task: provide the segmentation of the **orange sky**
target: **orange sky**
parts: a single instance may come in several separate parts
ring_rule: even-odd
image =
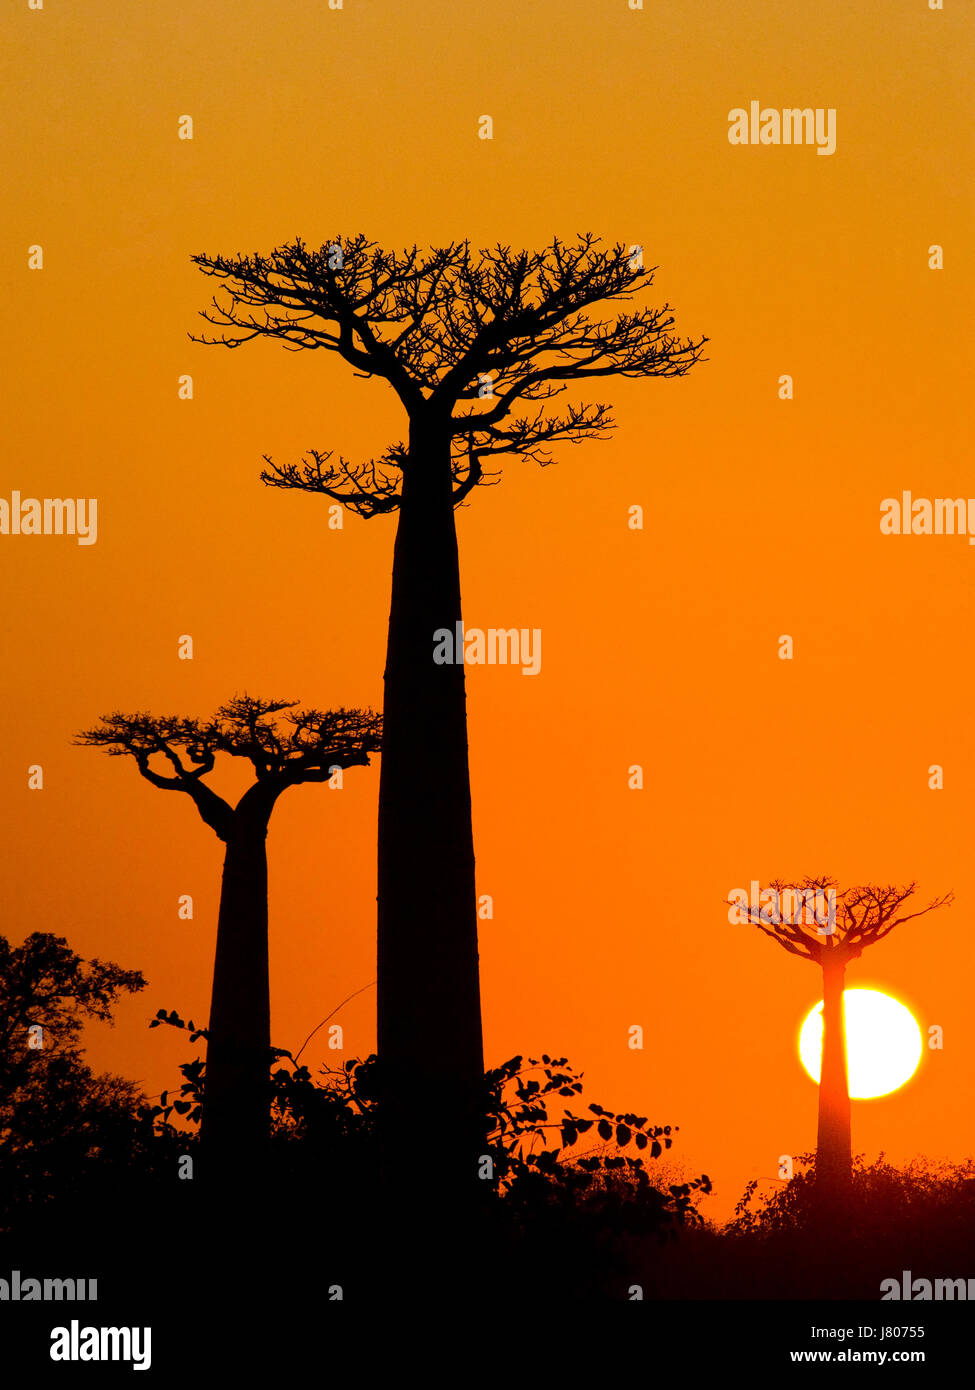
[[[325,354],[289,354],[268,343],[220,353],[187,342],[212,286],[189,264],[190,253],[265,250],[298,234],[313,244],[361,230],[390,246],[464,239],[531,246],[584,230],[641,245],[683,333],[709,335],[708,360],[683,381],[600,383],[620,422],[612,441],[563,451],[557,469],[515,461],[458,516],[467,625],[542,628],[543,673],[468,668],[478,887],[496,902],[481,939],[486,1057],[562,1052],[587,1073],[591,1098],[682,1126],[676,1158],[716,1179],[715,1213],[729,1211],[747,1181],[814,1143],[816,1094],[795,1053],[798,1023],[819,996],[815,970],[727,920],[724,898],[751,880],[831,871],[844,883],[917,879],[925,896],[954,888],[956,906],[892,936],[852,969],[850,983],[890,989],[946,1038],[902,1092],[853,1107],[856,1150],[970,1154],[972,910],[975,887],[966,804],[975,769],[970,717],[973,552],[962,538],[880,536],[879,502],[906,489],[931,498],[975,495],[969,466],[972,143],[968,89],[973,32],[960,2],[930,13],[924,0],[823,0],[815,7],[674,0],[631,13],[623,0],[498,0],[488,8],[439,0],[349,0],[336,12],[321,0],[93,1],[7,10],[7,195],[0,213],[7,310],[5,441],[0,495],[98,497],[99,541],[0,536],[4,613],[1,681],[4,933],[46,929],[146,973],[150,988],[90,1039],[93,1060],[161,1090],[184,1054],[179,1038],[144,1026],[160,1005],[205,1018],[219,885],[220,847],[186,802],[147,787],[129,764],[70,747],[72,733],[112,707],[205,714],[237,690],[326,704],[379,703],[394,523],[386,518],[328,531],[325,500],[261,487],[260,454],[288,461],[312,445],[366,458],[404,433],[392,393]],[[345,996],[374,978],[376,770],[349,773],[343,792],[298,788],[280,803],[270,833],[274,1041],[292,1048]],[[730,146],[727,112],[749,103],[837,108],[837,151]],[[342,1012],[349,1055],[374,1047],[374,996],[368,990]],[[178,921],[176,898],[193,893],[197,919]],[[179,634],[195,637],[195,661],[176,660]],[[795,376],[795,401],[777,400],[779,374]],[[44,792],[28,792],[26,768],[44,765]],[[929,764],[945,765],[945,790],[927,790]],[[626,769],[643,763],[646,789],[627,790]],[[194,375],[194,401],[176,399],[182,372]],[[642,534],[625,525],[634,502],[647,512]],[[44,245],[44,271],[26,269],[31,244]],[[933,242],[945,246],[945,270],[926,268]],[[627,1049],[632,1023],[645,1027],[645,1051]],[[480,115],[494,117],[494,141],[476,138]],[[776,658],[782,633],[796,642],[792,663]],[[182,114],[194,117],[194,140],[176,139]]]

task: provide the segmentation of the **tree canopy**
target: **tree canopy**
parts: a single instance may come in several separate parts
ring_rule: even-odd
[[[450,437],[455,506],[476,486],[495,478],[483,461],[505,454],[523,455],[543,464],[552,461],[551,446],[602,437],[614,424],[609,406],[602,402],[548,406],[572,384],[604,377],[682,377],[700,358],[706,338],[684,339],[671,332],[675,321],[669,305],[621,312],[609,319],[589,316],[596,304],[626,302],[653,283],[654,270],[620,243],[604,249],[594,235],[554,241],[539,251],[516,250],[506,244],[475,252],[466,240],[431,249],[385,250],[361,234],[312,249],[299,238],[264,255],[195,255],[192,260],[204,274],[222,281],[224,294],[201,315],[220,332],[199,335],[195,341],[234,348],[257,337],[276,339],[291,351],[322,350],[339,355],[362,376],[383,378],[393,387],[410,417],[434,423]],[[367,463],[355,464],[329,451],[310,450],[301,463],[278,465],[267,455],[263,479],[268,485],[323,493],[366,518],[391,511],[400,504],[402,476],[413,463],[407,444],[399,440]]]
[[[160,789],[181,791],[193,797],[202,817],[221,838],[226,838],[233,813],[231,806],[202,780],[213,770],[219,753],[248,760],[255,770],[258,787],[273,799],[288,786],[329,780],[336,767],[365,766],[381,744],[381,717],[368,709],[298,709],[295,701],[252,698],[245,694],[231,699],[206,720],[174,716],[114,713],[103,717],[98,725],[77,735],[76,744],[101,748],[111,756],[132,756],[143,778]]]
[[[833,960],[847,962],[860,956],[863,950],[881,940],[896,927],[953,902],[953,893],[945,894],[912,911],[906,910],[917,888],[916,882],[899,885],[866,884],[839,890],[836,879],[826,876],[807,876],[794,882],[775,880],[769,885],[776,898],[773,904],[743,907],[747,920],[789,952],[821,965]],[[821,906],[831,903],[824,918]]]

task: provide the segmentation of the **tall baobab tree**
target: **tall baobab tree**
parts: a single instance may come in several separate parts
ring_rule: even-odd
[[[465,241],[428,250],[387,251],[360,235],[312,249],[299,239],[265,254],[193,256],[201,272],[222,282],[222,293],[202,316],[221,331],[196,340],[234,348],[254,338],[276,339],[290,350],[319,349],[339,355],[360,376],[380,378],[393,389],[406,415],[407,437],[361,465],[312,448],[300,462],[277,465],[266,455],[265,483],[320,494],[367,518],[398,510],[386,659],[378,848],[378,1036],[388,1115],[405,1110],[412,1087],[435,1090],[447,1133],[462,1136],[457,1158],[468,1181],[484,1137],[480,1101],[483,1079],[475,885],[463,653],[443,665],[432,660],[437,633],[463,631],[455,508],[492,477],[491,464],[505,454],[550,463],[552,446],[602,438],[614,423],[605,403],[550,405],[571,386],[607,376],[681,378],[699,360],[704,342],[677,338],[670,307],[628,309],[606,320],[591,317],[593,306],[628,301],[654,281],[637,248],[602,247],[592,235],[530,251],[501,246],[475,253]]]
[[[97,726],[78,735],[75,743],[104,749],[111,756],[131,756],[141,774],[153,787],[185,793],[225,847],[210,1009],[201,1132],[205,1150],[222,1172],[236,1159],[260,1153],[269,1129],[270,1017],[268,951],[267,833],[271,814],[280,795],[291,786],[332,780],[340,769],[366,765],[381,743],[381,720],[372,710],[297,710],[295,701],[253,699],[245,695],[230,700],[209,720],[116,713],[104,717]],[[234,805],[205,782],[220,754],[242,759],[251,763],[257,778]]]
[[[903,886],[866,884],[839,891],[836,879],[807,877],[793,884],[775,880],[761,897],[769,899],[758,906],[737,901],[741,920],[752,924],[788,951],[820,967],[823,981],[823,1029],[816,1160],[816,1192],[821,1209],[827,1212],[840,1210],[848,1192],[852,1173],[851,1123],[844,999],[846,966],[898,926],[953,902],[950,892],[913,911],[907,910],[917,887],[914,881]]]

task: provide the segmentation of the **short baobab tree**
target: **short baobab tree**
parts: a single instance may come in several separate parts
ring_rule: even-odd
[[[267,830],[274,806],[284,790],[304,783],[336,782],[345,768],[366,765],[381,743],[381,719],[369,709],[299,710],[293,701],[255,699],[245,695],[229,700],[210,720],[115,713],[76,737],[77,744],[104,749],[111,756],[131,756],[143,778],[159,789],[184,793],[193,801],[201,817],[225,845],[209,1023],[201,1137],[213,1167],[225,1170],[236,1159],[259,1152],[267,1138],[269,1125],[270,1010],[268,952]],[[221,754],[248,761],[256,778],[234,805],[216,792],[206,781]]]
[[[397,513],[386,658],[378,842],[378,1035],[389,1129],[408,1126],[414,1086],[443,1096],[444,1132],[461,1140],[456,1159],[443,1167],[473,1183],[485,1128],[476,902],[459,560],[454,511],[482,484],[497,480],[494,466],[504,455],[550,463],[553,448],[603,438],[615,422],[605,402],[552,403],[572,387],[586,388],[603,378],[680,378],[700,360],[704,341],[677,337],[670,306],[628,306],[654,279],[639,247],[604,246],[591,234],[528,251],[501,245],[478,252],[467,242],[395,252],[358,235],[311,248],[299,239],[261,255],[194,255],[200,272],[220,282],[222,294],[202,316],[219,330],[198,340],[233,348],[262,337],[293,351],[318,350],[341,357],[357,374],[387,382],[404,409],[407,437],[368,462],[356,463],[313,448],[299,464],[266,462],[265,483],[322,495],[365,518]],[[443,633],[458,644],[451,660],[433,659]]]
[[[902,924],[953,902],[951,892],[910,911],[917,884],[913,882],[901,886],[868,884],[839,891],[836,880],[828,877],[807,877],[797,883],[774,881],[762,894],[758,905],[735,899],[739,922],[753,924],[787,951],[817,965],[823,973],[823,1030],[816,1160],[816,1187],[818,1203],[823,1212],[839,1210],[848,1192],[852,1173],[851,1122],[844,998],[846,966]]]

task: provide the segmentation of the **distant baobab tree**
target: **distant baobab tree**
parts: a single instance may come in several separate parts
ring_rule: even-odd
[[[851,1120],[844,1004],[845,967],[898,926],[953,902],[951,892],[914,911],[905,911],[917,887],[914,881],[903,886],[866,884],[839,891],[835,879],[807,877],[793,884],[775,880],[770,886],[773,901],[761,906],[737,904],[745,919],[790,952],[821,967],[823,983],[823,1033],[815,1174],[818,1206],[827,1213],[840,1209],[850,1188],[852,1170]]]
[[[434,663],[435,633],[463,631],[455,508],[494,476],[487,465],[507,454],[550,463],[552,446],[602,438],[614,423],[605,403],[549,405],[572,385],[608,376],[681,378],[700,359],[703,342],[675,338],[670,306],[620,312],[606,322],[589,316],[594,305],[627,301],[654,281],[637,248],[603,248],[591,234],[530,252],[502,246],[474,253],[466,241],[422,251],[387,251],[359,235],[311,249],[299,239],[265,254],[192,257],[201,272],[223,282],[223,293],[202,316],[222,331],[197,340],[234,348],[255,338],[276,339],[290,350],[319,349],[339,355],[359,376],[380,378],[391,386],[406,413],[407,437],[361,465],[312,449],[301,462],[278,465],[265,455],[267,485],[322,494],[367,519],[398,510],[386,659],[378,853],[378,1042],[389,1113],[399,1106],[406,1120],[413,1086],[444,1099],[444,1134],[461,1136],[457,1157],[467,1182],[483,1144],[483,1068],[474,865],[463,652],[452,663]]]
[[[111,756],[132,756],[142,777],[156,787],[189,795],[203,820],[225,845],[209,1025],[201,1131],[204,1149],[223,1171],[233,1160],[258,1153],[268,1136],[270,1043],[268,947],[267,834],[271,814],[280,795],[292,785],[330,781],[339,769],[366,765],[381,741],[381,718],[369,710],[297,710],[294,701],[256,699],[245,695],[230,700],[209,720],[115,713],[76,737],[77,744],[104,749]],[[257,777],[234,806],[205,782],[220,754],[243,759],[252,764]]]

